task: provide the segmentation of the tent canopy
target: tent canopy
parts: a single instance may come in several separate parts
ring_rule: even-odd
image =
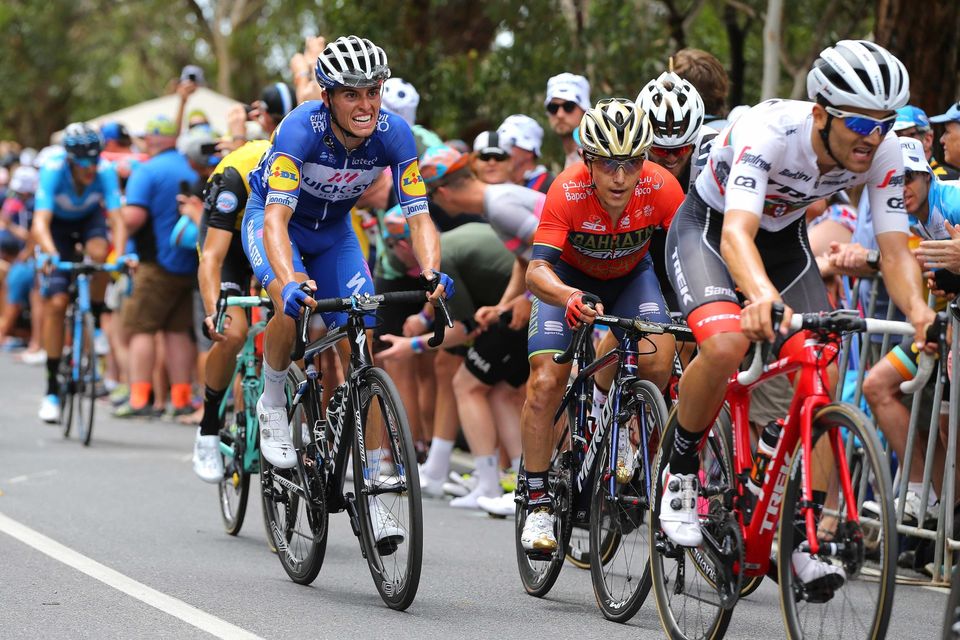
[[[179,94],[169,94],[93,118],[88,122],[94,126],[99,127],[108,122],[115,121],[125,125],[132,135],[140,135],[145,131],[147,123],[156,116],[163,115],[172,119],[176,117],[180,101]],[[241,103],[205,87],[199,87],[188,99],[184,114],[185,118],[191,111],[200,110],[205,113],[214,131],[222,133],[227,132],[227,112],[233,106]]]

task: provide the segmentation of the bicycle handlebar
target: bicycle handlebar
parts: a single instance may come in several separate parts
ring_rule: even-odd
[[[594,325],[620,328],[637,336],[656,335],[667,333],[671,334],[678,340],[684,342],[693,342],[695,339],[690,328],[685,325],[654,322],[642,320],[638,318],[626,318],[609,315],[598,315],[591,324],[584,324],[576,330],[566,350],[562,353],[553,355],[554,362],[558,364],[565,364],[571,361],[582,344],[582,340],[590,333],[589,329]]]
[[[217,333],[222,333],[228,307],[252,308],[261,307],[269,309],[273,308],[272,302],[269,298],[265,298],[258,296],[228,296],[222,291],[217,302],[216,310],[213,322]]]
[[[335,312],[346,311],[350,313],[359,314],[373,312],[383,304],[414,303],[421,303],[426,300],[427,292],[410,290],[372,295],[367,294],[357,295],[345,298],[333,298],[316,300],[316,306],[312,308],[305,306],[296,324],[296,337],[291,359],[295,361],[302,359],[307,346],[310,318],[314,312]],[[432,347],[438,346],[443,342],[445,327],[453,327],[453,321],[445,304],[441,298],[436,308],[441,317],[434,323],[434,334],[427,342]],[[309,294],[314,293],[304,284],[300,288]]]

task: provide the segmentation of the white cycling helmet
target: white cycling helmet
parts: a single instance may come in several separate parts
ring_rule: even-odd
[[[328,89],[332,89],[344,87],[359,88],[375,86],[390,77],[390,71],[384,50],[367,39],[351,35],[343,36],[328,44],[318,57],[315,70],[317,80],[320,85]]]
[[[416,112],[421,98],[414,86],[401,78],[391,77],[384,81],[381,91],[382,103],[383,107],[400,116],[411,126],[416,123]]]
[[[704,121],[705,111],[702,99],[695,87],[688,81],[673,73],[668,71],[661,74],[658,78],[647,83],[637,96],[636,104],[646,112],[652,125],[654,142],[657,146],[669,148],[682,146],[694,142]]]
[[[633,102],[621,97],[601,100],[584,114],[578,129],[581,147],[585,153],[600,157],[643,157],[653,142],[653,130],[646,113]]]
[[[893,111],[907,104],[909,97],[909,75],[901,61],[884,48],[872,42],[860,40],[841,40],[837,44],[822,51],[807,76],[807,91],[810,99],[836,107],[844,106],[887,111]]]

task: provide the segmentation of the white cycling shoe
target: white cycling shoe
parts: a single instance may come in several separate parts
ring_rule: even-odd
[[[808,591],[819,590],[824,591],[832,596],[832,592],[842,586],[846,578],[843,568],[828,561],[817,558],[807,553],[797,550],[792,553],[792,566],[797,579],[805,586]]]
[[[498,497],[490,498],[481,496],[477,498],[478,507],[492,516],[501,517],[509,517],[515,514],[517,504],[515,493],[511,491],[505,493]]]
[[[203,481],[216,484],[223,478],[224,470],[222,458],[219,451],[220,437],[216,435],[201,435],[198,428],[193,451],[193,471]]]
[[[264,457],[272,466],[282,469],[293,468],[296,464],[296,452],[293,445],[287,420],[285,407],[269,407],[264,404],[263,396],[257,401],[257,410],[260,433],[260,450]]]
[[[375,542],[378,545],[398,545],[404,541],[405,533],[403,529],[395,519],[388,509],[375,497],[370,497],[369,502],[370,519],[373,526]]]
[[[527,552],[552,552],[557,549],[558,545],[554,530],[554,515],[545,508],[538,508],[527,515],[521,535],[521,544]]]
[[[60,405],[58,396],[50,394],[43,397],[38,413],[39,418],[46,423],[51,424],[59,422],[60,418]]]
[[[663,491],[660,503],[660,524],[663,531],[672,542],[685,547],[696,547],[702,544],[702,534],[700,528],[697,509],[699,482],[697,474],[670,474],[668,466],[663,473]]]

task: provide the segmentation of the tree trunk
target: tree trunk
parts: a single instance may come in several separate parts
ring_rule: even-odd
[[[745,61],[745,53],[746,36],[751,20],[748,16],[744,18],[744,23],[742,27],[738,20],[740,13],[731,3],[725,3],[723,14],[723,21],[725,25],[730,49],[730,89],[727,101],[727,108],[745,103],[744,96]]]
[[[784,6],[783,0],[768,0],[764,29],[764,47],[763,70],[761,89],[761,101],[775,97],[779,95],[780,74],[780,53],[782,22]]]
[[[960,31],[960,2],[949,0],[937,2],[910,2],[906,0],[876,0],[876,42],[887,48],[903,62],[910,74],[911,103],[922,108],[930,115],[943,113],[950,104],[957,100],[957,90],[960,83],[960,48],[957,36]]]

